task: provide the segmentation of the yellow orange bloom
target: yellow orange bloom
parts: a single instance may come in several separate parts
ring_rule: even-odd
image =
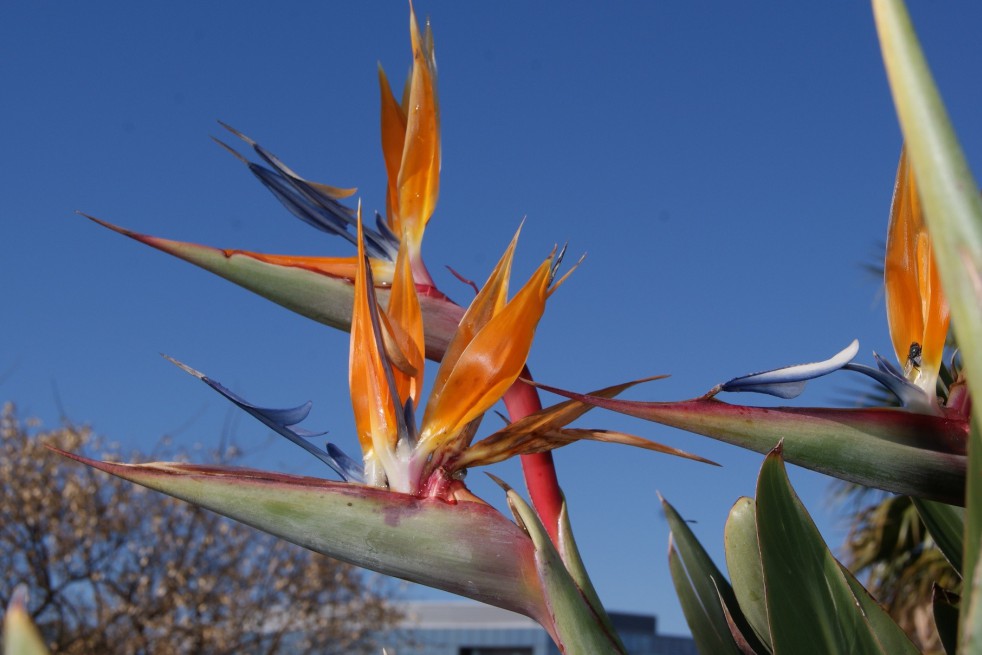
[[[436,68],[432,33],[427,25],[426,33],[421,33],[414,12],[410,10],[410,29],[413,58],[412,72],[401,103],[397,102],[383,70],[379,66],[379,79],[381,95],[381,122],[382,144],[388,179],[386,205],[389,229],[407,243],[410,263],[417,283],[431,283],[420,256],[420,248],[425,227],[433,213],[439,193],[439,178],[441,162],[439,107],[436,89]]]
[[[397,446],[399,435],[399,398],[393,396],[393,385],[386,377],[387,368],[374,299],[374,288],[366,264],[362,226],[358,219],[358,266],[356,272],[349,358],[349,383],[358,439],[364,453],[366,480],[370,483],[381,485],[390,469],[395,469],[388,460]]]
[[[424,377],[424,348],[423,317],[410,266],[407,245],[403,239],[398,252],[387,311],[379,315],[387,318],[385,324],[387,332],[392,335],[393,347],[387,350],[394,359],[393,373],[396,387],[400,399],[412,399],[414,407],[418,405]]]
[[[436,385],[425,412],[420,437],[421,446],[432,450],[452,441],[469,422],[479,417],[497,401],[518,377],[525,364],[537,324],[543,314],[546,301],[560,284],[552,284],[553,273],[552,256],[543,261],[523,288],[507,303],[503,302],[507,292],[507,279],[515,244],[514,239],[488,284],[494,290],[485,307],[479,295],[472,306],[482,317],[469,326],[459,345],[456,336],[441,365]],[[468,323],[470,309],[462,322]]]
[[[364,453],[366,482],[408,493],[420,493],[425,485],[439,484],[454,472],[454,461],[471,443],[478,420],[517,379],[525,365],[538,322],[544,311],[546,301],[566,277],[554,283],[556,252],[543,262],[513,299],[507,300],[508,282],[518,234],[513,239],[485,285],[466,312],[442,362],[419,430],[411,409],[418,403],[423,371],[423,327],[415,288],[410,273],[405,241],[400,248],[395,268],[389,306],[384,312],[375,301],[359,220],[359,254],[361,261],[356,271],[354,308],[352,320],[349,379],[358,435]],[[435,473],[437,483],[428,478]]]
[[[922,209],[915,180],[905,151],[902,151],[898,168],[887,239],[884,273],[888,321],[895,352],[908,380],[922,388],[929,396],[933,398],[949,323],[949,307],[942,288],[929,234],[924,223]]]

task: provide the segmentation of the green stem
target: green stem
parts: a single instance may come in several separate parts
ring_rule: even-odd
[[[926,222],[931,235],[943,287],[951,305],[952,326],[961,351],[970,391],[977,395],[982,394],[982,208],[976,183],[969,169],[902,0],[873,0],[874,13],[889,81],[923,205]],[[982,403],[974,403],[967,478],[965,558],[962,576],[967,588],[962,602],[959,653],[977,652],[982,641],[982,582],[979,578],[979,543],[982,538],[982,439],[978,430],[982,424]]]

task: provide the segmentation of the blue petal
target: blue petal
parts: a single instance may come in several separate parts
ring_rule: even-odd
[[[327,452],[344,471],[343,475],[347,481],[352,481],[360,483],[365,483],[365,478],[364,467],[362,463],[350,457],[334,444],[327,442],[326,446]]]
[[[293,178],[251,162],[248,167],[257,177],[291,213],[310,225],[322,231],[343,237],[354,245],[356,238],[354,234],[347,229],[355,224],[355,211],[321,192],[302,179]],[[398,250],[398,242],[366,227],[365,232],[366,252],[373,258],[394,261]]]
[[[900,374],[898,370],[878,355],[873,353],[879,368],[874,369],[868,366],[850,363],[842,368],[864,374],[878,382],[894,394],[903,407],[909,409],[919,409],[924,406],[926,399],[930,403],[924,390],[910,382]]]
[[[355,479],[354,476],[349,475],[350,465],[344,466],[328,453],[309,443],[306,439],[324,434],[324,432],[316,433],[292,426],[306,418],[312,405],[310,401],[298,407],[282,409],[261,408],[247,401],[218,382],[172,358],[165,356],[167,359],[187,372],[203,381],[216,391],[273,430],[309,452],[326,464],[346,482]]]
[[[380,213],[376,210],[375,215],[377,231],[380,239],[387,244],[386,248],[394,248],[395,252],[388,258],[394,262],[398,252],[398,246],[400,242],[400,237],[394,233]],[[373,233],[369,229],[368,233]]]
[[[290,212],[306,223],[322,231],[342,237],[355,245],[356,235],[348,230],[355,227],[356,212],[320,190],[314,185],[295,173],[275,156],[248,137],[226,124],[219,122],[227,129],[252,147],[262,160],[270,165],[272,169],[250,162],[220,140],[215,139],[219,144],[246,164],[252,172]],[[380,225],[378,231],[365,228],[366,252],[373,258],[394,261],[398,250],[399,238],[386,226],[383,230],[384,221],[378,221]]]
[[[315,432],[298,427],[294,426],[291,426],[291,430],[297,435],[306,439],[310,439],[318,437],[323,435],[327,433],[326,431]]]
[[[756,373],[735,378],[724,383],[719,388],[724,391],[764,393],[786,399],[794,398],[801,394],[807,381],[822,376],[840,369],[847,364],[857,355],[859,346],[858,340],[854,340],[851,344],[831,358],[819,362],[797,365]]]
[[[326,207],[316,204],[293,184],[292,180],[274,171],[253,163],[248,164],[250,170],[285,207],[298,218],[315,228],[325,232],[343,237],[351,243],[355,243],[355,236],[347,230],[350,223],[349,217],[345,215],[347,208],[335,202],[338,207]]]
[[[904,377],[900,370],[893,366],[890,362],[879,355],[878,353],[874,352],[874,357],[878,369],[899,378],[903,378]]]
[[[325,194],[315,186],[296,174],[276,157],[257,144],[253,144],[254,151],[264,160],[272,166],[273,171],[295,187],[297,191],[314,204],[322,206],[338,221],[341,226],[347,225],[356,227],[356,211],[344,205],[331,196]],[[257,169],[263,167],[256,165]]]
[[[263,412],[266,417],[276,423],[288,426],[293,426],[303,421],[309,414],[312,404],[311,400],[295,408],[278,409],[266,408],[254,408],[259,411]],[[222,387],[222,393],[226,394],[238,404],[248,404],[246,401],[232,392]]]

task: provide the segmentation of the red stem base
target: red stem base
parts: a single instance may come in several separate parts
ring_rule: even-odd
[[[563,500],[551,452],[521,455],[523,472],[532,503],[552,540],[558,547],[558,532],[559,518]],[[511,420],[516,421],[540,410],[542,406],[537,390],[533,387],[519,380],[514,383],[505,394],[503,399]],[[528,369],[524,368],[521,378],[531,379]]]

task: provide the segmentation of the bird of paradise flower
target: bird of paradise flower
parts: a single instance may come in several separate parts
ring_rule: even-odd
[[[376,214],[373,230],[365,227],[358,209],[340,203],[355,191],[307,181],[247,136],[225,126],[251,147],[265,165],[250,162],[225,144],[293,214],[316,228],[348,238],[359,250],[352,258],[299,257],[217,249],[141,235],[93,218],[107,227],[215,272],[307,316],[350,331],[349,379],[357,436],[363,454],[360,462],[330,442],[323,450],[311,441],[320,434],[298,426],[309,415],[310,403],[287,409],[264,408],[251,403],[208,376],[171,360],[281,435],[309,451],[336,472],[341,482],[252,470],[173,463],[113,464],[65,454],[105,471],[214,510],[307,547],[374,570],[444,589],[526,614],[539,621],[559,644],[573,644],[587,652],[624,652],[580,561],[554,475],[551,483],[559,500],[555,511],[536,514],[503,482],[515,522],[510,521],[467,490],[463,475],[471,467],[496,463],[515,455],[534,457],[581,439],[621,443],[698,460],[708,461],[625,433],[565,427],[591,407],[573,400],[542,410],[532,387],[517,379],[527,375],[526,360],[547,300],[569,275],[556,278],[563,253],[555,251],[539,265],[526,284],[509,300],[508,288],[517,234],[470,306],[462,309],[436,288],[419,254],[423,233],[435,205],[439,186],[439,121],[432,33],[421,33],[411,12],[410,27],[414,64],[403,102],[396,102],[381,68],[383,149],[388,177],[385,218]],[[504,396],[514,421],[483,440],[473,442],[484,413]],[[416,424],[426,356],[441,362],[431,396]],[[635,382],[596,390],[595,397],[615,396]]]
[[[381,125],[383,156],[387,173],[386,216],[376,213],[372,229],[364,228],[366,251],[370,260],[379,301],[387,303],[400,241],[405,241],[425,327],[425,356],[440,362],[465,310],[437,288],[422,259],[421,246],[424,232],[438,200],[441,161],[439,108],[433,34],[428,24],[421,32],[410,5],[410,33],[413,57],[412,69],[399,102],[381,66],[378,73],[381,96]],[[345,331],[351,328],[356,257],[305,257],[216,248],[140,234],[87,215],[101,225],[208,270],[306,317]],[[342,203],[357,190],[318,183],[300,176],[273,154],[246,135],[223,123],[224,127],[252,148],[261,163],[251,162],[219,139],[215,141],[239,159],[291,213],[318,230],[343,237],[354,244],[355,209]],[[550,452],[522,455],[522,466],[531,498],[555,541],[562,496]],[[542,408],[537,392],[526,384],[517,384],[504,395],[504,403],[511,420],[519,420]]]
[[[135,465],[105,463],[67,455],[94,467],[214,510],[331,556],[524,613],[541,622],[560,644],[593,624],[596,652],[620,652],[621,648],[578,559],[564,511],[560,519],[559,555],[541,523],[519,497],[504,485],[518,525],[503,517],[467,489],[462,476],[468,468],[498,462],[515,455],[552,449],[584,438],[632,445],[695,459],[702,459],[624,433],[563,427],[588,409],[587,405],[571,401],[546,409],[472,444],[482,416],[520,376],[546,302],[569,275],[556,279],[561,257],[554,251],[509,301],[508,286],[517,233],[463,318],[440,366],[419,427],[415,420],[423,379],[423,323],[405,241],[399,245],[387,309],[379,307],[359,219],[349,369],[352,405],[363,458],[361,464],[330,444],[323,452],[307,441],[318,434],[297,427],[310,409],[309,404],[291,409],[262,409],[184,364],[175,363],[284,436],[311,451],[340,475],[342,483],[249,470],[170,463]],[[597,391],[600,396],[617,394],[631,383]],[[555,615],[556,606],[565,607],[576,624]]]
[[[889,328],[899,367],[874,353],[876,368],[852,362],[859,350],[858,340],[827,360],[781,368],[737,377],[718,385],[699,398],[677,402],[641,402],[591,397],[544,385],[540,387],[580,401],[704,435],[765,453],[783,439],[786,460],[868,486],[963,505],[971,399],[964,378],[952,362],[950,385],[938,382],[950,314],[939,279],[930,237],[926,229],[916,183],[905,152],[901,153],[890,216],[884,272]],[[789,400],[801,394],[808,380],[846,369],[869,376],[896,397],[899,406],[850,409],[778,407],[768,408],[729,404],[716,397],[723,392],[758,392]]]

